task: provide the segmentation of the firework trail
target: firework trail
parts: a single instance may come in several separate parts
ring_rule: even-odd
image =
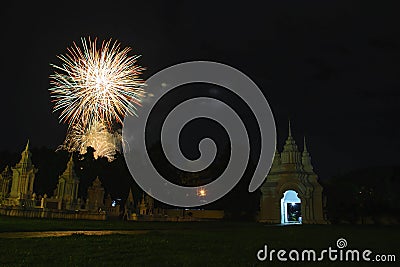
[[[144,82],[140,77],[144,68],[135,64],[139,56],[129,56],[128,54],[132,49],[128,47],[123,49],[117,41],[103,41],[100,47],[97,46],[97,38],[93,41],[82,38],[82,49],[75,43],[68,49],[66,54],[57,56],[62,62],[61,66],[50,64],[55,69],[54,74],[50,75],[50,83],[52,87],[49,89],[54,107],[54,112],[60,110],[59,121],[68,124],[68,131],[67,136],[61,148],[65,149],[70,152],[77,151],[85,154],[87,146],[92,146],[96,151],[96,157],[104,156],[111,160],[118,149],[121,139],[117,138],[113,129],[116,123],[121,125],[125,114],[136,115],[136,108],[140,105],[145,93],[143,89]]]

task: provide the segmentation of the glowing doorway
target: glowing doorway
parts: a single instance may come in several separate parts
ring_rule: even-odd
[[[284,224],[301,224],[302,222],[301,211],[301,201],[298,197],[296,191],[292,190],[289,190],[284,193],[283,199],[282,197],[281,202],[281,223]]]

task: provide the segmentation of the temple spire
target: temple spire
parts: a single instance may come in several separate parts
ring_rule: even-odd
[[[132,188],[130,188],[129,193],[127,199],[125,203],[125,212],[128,212],[129,209],[131,213],[132,212],[134,211],[134,201],[135,203],[132,191]]]
[[[67,164],[69,166],[74,166],[73,159],[73,155],[72,152],[69,160]]]
[[[311,172],[313,171],[313,167],[311,162],[311,158],[309,153],[307,149],[306,143],[306,139],[304,136],[304,149],[302,155],[302,163],[305,171]]]
[[[29,149],[29,144],[30,146],[29,138],[28,140],[25,148],[21,153],[21,159],[19,163],[16,165],[22,165],[33,166],[31,161],[31,157],[32,155]]]
[[[65,170],[61,176],[59,176],[59,179],[63,179],[66,181],[79,181],[79,177],[76,174],[74,168],[73,154],[72,153],[67,163],[67,166]]]
[[[296,151],[298,151],[298,149],[294,139],[292,135],[291,124],[290,120],[289,119],[288,128],[288,137],[285,143],[283,152]]]
[[[301,163],[301,154],[299,151],[295,141],[292,135],[291,125],[291,121],[289,119],[288,128],[288,136],[285,142],[284,148],[281,154],[281,163],[284,164],[297,164]]]
[[[130,188],[128,196],[128,199],[127,200],[133,203],[134,203],[134,199],[132,191],[132,188]]]
[[[304,135],[304,152],[308,152],[307,149],[306,142],[306,138]]]
[[[71,155],[67,163],[67,167],[64,173],[67,173],[73,175],[71,176],[76,176],[74,168],[73,156],[72,152]],[[68,174],[67,176],[69,176]]]
[[[28,138],[27,143],[24,150],[22,151],[21,156],[22,154],[22,159],[20,159],[24,161],[28,160],[29,157],[30,159],[31,154],[29,150],[29,148],[30,142]]]
[[[30,150],[29,149],[29,144],[30,142],[28,138],[25,150],[26,151]]]

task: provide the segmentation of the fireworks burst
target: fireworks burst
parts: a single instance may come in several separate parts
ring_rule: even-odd
[[[97,159],[99,157],[106,157],[109,162],[113,161],[115,155],[117,151],[120,152],[121,150],[122,135],[118,131],[111,133],[103,123],[96,121],[91,124],[87,127],[82,127],[82,124],[76,124],[70,129],[64,142],[59,148],[72,152],[77,152],[84,155],[87,151],[87,147],[91,147],[95,149],[94,154],[94,158]]]
[[[138,56],[131,56],[127,54],[131,51],[129,47],[122,49],[117,41],[103,41],[99,49],[97,45],[97,38],[93,41],[82,38],[82,49],[75,43],[69,48],[67,54],[57,56],[62,62],[61,66],[51,64],[55,69],[54,74],[50,75],[50,82],[52,86],[49,90],[54,104],[54,111],[61,111],[59,116],[60,122],[68,123],[68,132],[62,148],[71,152],[76,151],[84,154],[88,146],[92,146],[96,151],[96,157],[104,156],[111,160],[120,146],[121,140],[113,130],[114,122],[121,125],[125,114],[136,115],[136,107],[140,106],[144,93],[144,82],[140,77],[144,69],[136,64]]]
[[[75,124],[78,120],[82,120],[84,124],[89,124],[93,121],[101,121],[105,122],[110,126],[114,120],[119,123],[122,123],[123,117],[127,111],[130,115],[135,114],[135,104],[139,106],[144,93],[143,88],[144,81],[138,77],[142,72],[143,68],[135,64],[138,56],[128,56],[129,48],[120,49],[120,44],[116,42],[111,43],[111,40],[102,43],[101,48],[97,49],[97,43],[96,39],[88,44],[86,40],[82,38],[83,51],[75,44],[68,49],[68,54],[57,56],[63,62],[62,66],[52,65],[56,70],[54,74],[50,76],[53,87],[49,89],[54,103],[55,101],[54,111],[61,110],[60,121],[69,123],[69,125]]]

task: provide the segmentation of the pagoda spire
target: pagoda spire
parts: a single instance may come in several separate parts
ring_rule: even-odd
[[[28,139],[25,149],[23,150],[21,154],[21,158],[20,162],[21,164],[25,163],[26,164],[31,165],[31,153],[29,149],[29,145],[30,145],[29,139]]]
[[[74,168],[73,154],[71,153],[70,157],[67,163],[67,166],[65,170],[61,176],[58,178],[61,179],[61,178],[64,179],[66,181],[75,181],[73,180],[79,181],[79,177],[76,174]]]
[[[28,138],[27,143],[25,149],[25,151],[29,151],[29,146],[30,142]]]
[[[283,152],[287,152],[291,151],[296,152],[298,151],[298,148],[292,135],[291,124],[290,120],[289,119],[288,130],[288,137],[285,143]]]
[[[70,168],[74,166],[73,158],[73,154],[71,152],[71,155],[67,164],[68,167]]]
[[[102,185],[102,184],[98,176],[97,176],[95,180],[93,181],[92,186],[101,187]]]
[[[132,188],[130,188],[127,200],[128,203],[128,201],[131,202],[133,204],[134,203],[134,199],[132,191]]]
[[[126,215],[128,215],[128,213],[130,213],[134,211],[135,202],[134,199],[132,191],[132,188],[130,187],[129,193],[124,206]]]
[[[281,163],[284,164],[297,164],[301,163],[301,154],[298,149],[298,148],[292,135],[291,125],[291,121],[289,119],[288,128],[288,137],[286,141],[285,142],[284,148],[281,154]]]
[[[143,203],[144,205],[145,201],[145,196],[143,192],[142,197],[141,203]]]
[[[309,153],[307,149],[306,143],[306,139],[304,136],[304,149],[302,155],[302,164],[304,168],[305,171],[311,172],[313,171],[313,167],[311,163],[311,158]]]

